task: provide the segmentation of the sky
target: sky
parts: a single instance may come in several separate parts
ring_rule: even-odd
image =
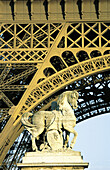
[[[89,168],[88,166],[87,170],[110,170],[110,112],[109,114],[105,114],[91,118],[87,120],[81,122],[76,125],[75,129],[78,133],[78,135],[76,143],[73,150],[78,151],[80,151],[83,158],[84,162],[89,162]]]

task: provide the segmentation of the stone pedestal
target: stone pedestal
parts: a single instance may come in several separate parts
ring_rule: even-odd
[[[64,151],[62,152],[33,152],[29,152],[25,154],[25,158],[24,156],[23,159],[22,163],[18,163],[18,167],[22,168],[20,169],[23,170],[51,170],[49,169],[56,170],[73,170],[71,169],[79,170],[83,170],[88,167],[88,163],[83,162],[83,160],[81,156],[81,153],[76,151]]]

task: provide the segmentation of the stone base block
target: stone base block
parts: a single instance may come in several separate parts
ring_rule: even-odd
[[[20,169],[23,170],[51,170],[49,169],[56,170],[70,170],[74,169],[77,170],[83,170],[88,167],[88,163],[83,162],[83,160],[80,152],[72,151],[65,151],[61,152],[29,152],[25,154],[25,158],[24,156],[23,159],[22,163],[18,163],[18,167],[22,168]]]

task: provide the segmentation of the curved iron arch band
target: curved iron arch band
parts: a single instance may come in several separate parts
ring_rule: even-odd
[[[24,108],[22,108],[21,113],[21,114],[25,111],[29,111],[32,109],[46,98],[53,94],[54,92],[59,90],[69,84],[73,82],[89,75],[91,75],[100,72],[110,69],[110,55],[104,55],[106,56],[102,56],[88,60],[85,61],[74,65],[67,68],[49,77],[38,84],[37,85],[35,89],[33,89],[29,96],[28,100],[25,103]]]

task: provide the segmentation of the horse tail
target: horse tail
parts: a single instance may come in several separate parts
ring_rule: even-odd
[[[29,122],[29,117],[33,115],[31,112],[26,112],[22,115],[21,120],[22,123],[27,130],[28,126],[30,128],[37,126],[32,124]]]

